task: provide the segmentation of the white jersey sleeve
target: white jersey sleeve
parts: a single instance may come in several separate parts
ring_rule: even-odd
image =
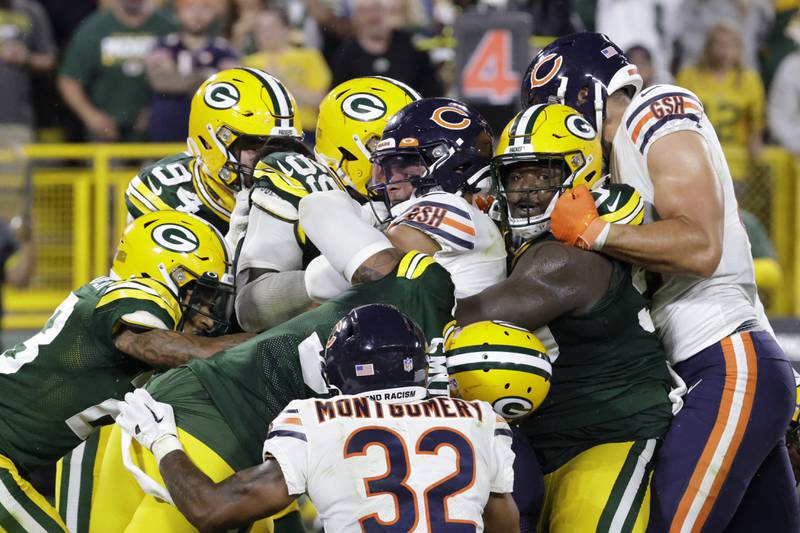
[[[492,469],[490,489],[492,493],[509,493],[513,492],[514,475],[513,466],[515,455],[511,448],[511,445],[513,436],[512,431],[506,421],[500,416],[496,414],[490,409],[491,412],[487,412],[487,416],[495,415],[495,426],[493,434],[492,449]]]
[[[654,142],[665,135],[681,130],[700,130],[704,112],[703,107],[698,97],[688,90],[674,85],[657,85],[646,89],[636,98],[635,103],[625,114],[623,125],[638,151],[645,156]]]
[[[309,468],[309,458],[308,441],[305,428],[299,410],[300,400],[294,400],[288,404],[269,426],[267,437],[263,447],[263,460],[274,458],[279,464],[290,495],[297,495],[306,493]]]
[[[252,206],[250,210],[246,233],[237,262],[237,275],[248,268],[263,268],[283,272],[302,269],[303,252],[296,240],[294,225],[273,216],[256,206]]]
[[[432,192],[408,202],[401,214],[396,217],[391,225],[405,225],[420,230],[437,242],[444,252],[474,250],[476,242],[476,230],[469,204],[462,198],[454,194],[443,192]]]

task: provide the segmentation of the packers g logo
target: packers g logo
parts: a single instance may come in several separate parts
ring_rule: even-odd
[[[560,55],[552,54],[547,54],[540,59],[531,71],[530,80],[530,87],[534,88],[542,86],[549,82],[557,73],[560,69],[563,59]],[[554,60],[550,70],[540,76],[539,71],[542,66],[551,60]]]
[[[528,400],[520,397],[511,396],[498,399],[492,405],[495,412],[496,412],[508,420],[512,420],[523,417],[530,413],[534,407],[532,403]]]
[[[468,114],[463,110],[454,106],[444,106],[436,109],[430,118],[437,124],[445,128],[453,130],[461,130],[467,128],[471,123],[471,119],[468,118]],[[461,119],[456,121],[451,121],[446,118],[445,113],[450,113],[452,118],[452,114],[456,115]]]
[[[596,137],[596,133],[593,127],[586,119],[579,115],[570,115],[565,119],[565,124],[569,132],[582,139],[591,140]]]
[[[236,105],[240,99],[240,95],[238,89],[233,85],[227,82],[219,82],[211,84],[205,89],[204,96],[204,100],[207,105],[215,109],[228,109]]]
[[[192,231],[182,226],[175,224],[162,224],[153,229],[152,234],[152,239],[160,246],[168,250],[180,253],[186,253],[191,252],[198,248],[199,244],[199,239]]]
[[[365,93],[355,93],[345,98],[341,105],[342,112],[348,117],[358,121],[369,122],[377,120],[386,115],[387,109],[385,102],[373,94]]]

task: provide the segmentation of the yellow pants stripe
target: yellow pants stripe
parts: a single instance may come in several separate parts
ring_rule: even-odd
[[[19,531],[27,533],[63,533],[67,531],[66,527],[53,507],[28,481],[21,477],[14,463],[7,457],[0,455],[0,529],[9,533],[15,533]]]

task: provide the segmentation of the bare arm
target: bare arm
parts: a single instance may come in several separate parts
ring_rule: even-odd
[[[187,94],[192,92],[210,75],[211,70],[199,69],[184,75],[178,74],[174,62],[165,50],[156,50],[147,56],[145,62],[147,79],[152,89],[159,93],[174,94]]]
[[[405,253],[396,248],[389,248],[379,252],[366,259],[355,271],[351,279],[351,285],[362,283],[380,280],[393,271],[405,254]]]
[[[202,531],[208,531],[240,527],[256,520],[276,513],[290,504],[297,497],[288,494],[288,490],[279,465],[276,460],[268,460],[261,464],[239,472],[216,484],[196,466],[183,451],[178,450],[167,454],[159,463],[160,471],[167,487],[177,507],[196,528]]]
[[[689,131],[680,131],[666,136],[656,141],[651,148],[648,157],[648,169],[654,185],[654,206],[661,220],[640,226],[612,225],[602,252],[657,272],[676,274],[688,274],[705,277],[711,276],[716,269],[721,257],[724,220],[723,192],[717,178],[705,140],[699,134]]]
[[[62,97],[67,104],[93,134],[102,140],[113,141],[118,138],[119,134],[116,123],[112,117],[93,105],[81,84],[76,80],[64,75],[60,75],[57,80],[58,88]]]
[[[485,533],[514,533],[520,531],[519,514],[517,507],[510,493],[491,493],[485,507],[483,517]]]
[[[186,363],[193,358],[207,358],[218,352],[237,345],[252,337],[253,333],[242,333],[217,337],[205,337],[173,331],[156,329],[138,332],[126,327],[114,338],[115,347],[119,350],[134,358],[144,362],[157,369],[173,368]]]
[[[441,250],[441,246],[435,241],[423,232],[419,230],[405,225],[399,224],[390,227],[385,233],[394,246],[399,249],[406,252],[416,250],[427,254],[432,255]]]
[[[545,325],[554,319],[565,314],[585,312],[591,308],[608,288],[612,269],[611,263],[600,254],[580,250],[555,241],[548,241],[534,245],[525,252],[507,279],[488,288],[474,296],[459,300],[456,309],[456,318],[461,326],[484,320],[504,320],[532,330]]]

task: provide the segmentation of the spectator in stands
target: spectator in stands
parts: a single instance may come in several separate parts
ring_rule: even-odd
[[[404,31],[393,29],[390,23],[391,7],[390,0],[354,0],[351,21],[354,36],[344,41],[331,65],[333,73],[333,85],[360,76],[380,75],[388,76],[411,85],[426,97],[440,96],[442,92],[441,83],[428,55],[416,49],[411,42],[410,35]]]
[[[147,126],[147,108],[150,98],[149,87],[144,72],[144,60],[159,38],[175,29],[170,21],[151,7],[152,3],[145,0],[111,0],[110,8],[97,12],[86,19],[74,34],[65,55],[58,80],[58,86],[64,100],[82,121],[92,140],[112,142],[144,139]]]
[[[643,89],[655,84],[668,83],[672,81],[668,75],[662,72],[656,73],[656,69],[654,64],[652,55],[649,49],[641,45],[633,45],[624,53],[630,62],[636,65],[643,80]]]
[[[0,218],[0,282],[4,286],[10,286],[18,288],[22,288],[28,285],[35,271],[36,255],[32,237],[31,224],[28,216],[18,216],[11,220],[11,224]],[[0,287],[0,319],[3,314],[3,306],[2,287]],[[0,348],[5,349],[0,335]],[[7,268],[8,261],[11,260],[11,267]]]
[[[39,4],[31,0],[0,0],[0,85],[3,89],[3,97],[0,101],[0,147],[33,142],[34,136],[34,111],[32,101],[31,73],[46,73],[53,69],[55,62],[55,47],[49,21],[45,12]]]
[[[737,26],[731,22],[720,22],[709,30],[705,48],[696,66],[684,68],[677,76],[677,84],[691,90],[699,96],[708,117],[714,126],[726,155],[733,178],[740,180],[748,177],[752,163],[761,151],[764,125],[764,88],[758,72],[743,65],[742,42]]]
[[[743,65],[749,68],[758,68],[758,53],[771,27],[774,16],[774,0],[684,0],[674,18],[677,30],[676,35],[681,57],[679,65],[684,67],[696,64],[704,53],[706,36],[711,29],[720,21],[728,20],[737,22],[737,28],[740,33]],[[626,22],[636,20],[635,18],[626,18]]]
[[[255,40],[259,52],[243,58],[243,65],[263,70],[280,79],[294,96],[297,102],[301,123],[306,133],[308,141],[313,143],[313,136],[316,125],[319,104],[330,87],[331,73],[320,52],[312,48],[291,46],[290,31],[285,12],[277,9],[265,9],[257,15],[254,31]]]
[[[262,8],[264,3],[262,0],[231,0],[232,10],[230,21],[230,27],[228,33],[232,46],[240,53],[244,55],[254,52],[256,48],[253,35],[257,15]]]
[[[780,64],[773,79],[770,89],[768,108],[768,121],[771,135],[797,157],[800,157],[800,50],[796,50],[785,58]],[[800,34],[797,34],[798,43],[800,46]]]
[[[149,140],[159,142],[183,141],[186,137],[191,98],[198,86],[214,72],[237,66],[237,55],[224,38],[210,36],[210,29],[217,16],[214,6],[215,0],[177,0],[176,5],[180,31],[161,38],[145,60],[147,78],[153,93],[148,131]]]

